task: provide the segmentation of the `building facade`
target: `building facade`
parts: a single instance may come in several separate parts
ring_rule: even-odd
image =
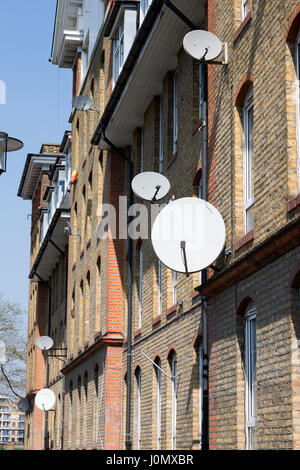
[[[76,449],[243,449],[298,449],[300,444],[299,365],[300,302],[299,217],[299,140],[299,53],[300,3],[295,0],[266,2],[253,0],[165,2],[161,0],[143,1],[58,1],[52,50],[52,64],[73,69],[73,96],[89,96],[94,104],[87,110],[71,109],[72,145],[69,167],[75,176],[69,192],[70,231],[58,244],[56,268],[68,273],[62,297],[66,321],[61,324],[62,313],[48,322],[49,285],[57,299],[62,286],[52,265],[41,257],[47,225],[33,223],[32,236],[41,228],[31,255],[31,277],[40,275],[38,284],[32,284],[29,337],[28,397],[47,384],[57,394],[56,411],[45,416],[36,411],[28,413],[27,447],[44,446],[41,436],[49,434],[46,445],[53,448]],[[213,269],[187,276],[169,270],[155,257],[150,238],[150,224],[131,242],[126,236],[127,204],[142,202],[130,192],[132,177],[144,171],[157,171],[168,177],[172,189],[167,198],[204,197],[219,210],[226,224],[226,244]],[[60,156],[43,156],[45,165],[38,175],[34,158],[26,163],[20,189],[21,197],[33,199],[35,209],[51,212],[49,177],[59,173]],[[181,42],[193,27],[214,33],[224,45],[217,63],[200,64],[186,53]],[[42,353],[33,349],[37,335],[47,331],[66,352],[64,365],[52,359],[48,368]],[[116,228],[109,220],[106,238],[97,237],[97,226],[104,217],[105,203],[115,207]],[[136,216],[140,206],[134,206],[128,217]],[[68,257],[68,271],[58,267]],[[37,192],[39,182],[47,191]],[[63,147],[51,151],[66,154]],[[204,153],[207,131],[207,159]],[[150,215],[152,204],[145,204]]]
[[[8,447],[6,445],[11,445],[15,448],[21,449],[24,448],[24,436],[25,418],[25,414],[19,410],[17,406],[11,399],[7,397],[1,396],[0,399],[0,448]]]

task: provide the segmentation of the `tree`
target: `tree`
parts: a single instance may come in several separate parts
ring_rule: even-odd
[[[16,393],[22,396],[25,396],[26,362],[26,334],[25,317],[24,313],[19,306],[4,299],[0,295],[0,345],[5,346],[5,351],[6,361],[4,365],[0,358],[0,363],[3,364],[4,371]],[[0,394],[14,398],[16,398],[1,370],[0,373]],[[0,354],[4,352],[0,350]]]

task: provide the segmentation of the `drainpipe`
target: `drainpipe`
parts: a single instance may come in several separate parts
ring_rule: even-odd
[[[203,353],[203,395],[202,430],[202,450],[209,450],[209,407],[208,384],[208,338],[207,315],[207,296],[202,296],[202,331]],[[208,142],[208,82],[207,71],[208,69],[207,64],[201,64],[201,77],[203,101],[202,106],[202,117],[203,121],[202,134],[202,196],[203,200],[207,201],[208,191],[207,164]],[[202,271],[202,282],[204,285],[207,281],[207,268]]]
[[[132,322],[132,283],[133,261],[133,242],[130,236],[128,239],[128,308],[127,331],[127,384],[126,407],[126,435],[125,442],[126,450],[131,450],[132,445],[131,436],[131,366]],[[129,163],[129,207],[131,207],[133,203],[133,193],[131,185],[133,177],[133,164],[132,160],[109,140],[105,135],[105,128],[103,125],[101,129],[102,133],[101,139],[105,142]],[[130,224],[131,217],[128,221]]]

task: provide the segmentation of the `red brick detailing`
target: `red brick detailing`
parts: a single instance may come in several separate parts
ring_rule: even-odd
[[[175,312],[176,312],[176,311],[178,308],[178,304],[176,304],[172,306],[166,310],[166,316],[168,316]]]
[[[173,343],[169,346],[167,356],[168,360],[170,359],[173,353],[176,353],[177,355],[177,349],[174,343]]]
[[[106,325],[107,331],[122,332],[123,324],[122,320],[123,316],[123,295],[122,274],[124,270],[123,266],[124,262],[124,241],[118,238],[114,240],[108,236],[107,241],[108,258],[107,263],[108,276],[107,285],[107,300]],[[124,159],[116,152],[112,151],[109,159],[110,173],[110,198],[109,202],[115,207],[117,220],[116,228],[118,236],[119,230],[119,196],[124,195],[126,167]]]
[[[121,401],[122,379],[121,367],[122,353],[122,348],[109,346],[107,349],[106,363],[105,367],[106,379],[105,427],[105,449],[109,450],[114,449],[121,449],[121,428],[120,424],[121,418]]]
[[[161,362],[162,358],[162,357],[159,351],[155,351],[154,355],[153,356],[153,361],[154,363],[156,359],[159,358]]]
[[[134,338],[136,339],[136,338],[141,336],[142,335],[142,331],[140,327],[139,329],[136,330],[134,334]]]
[[[158,325],[159,322],[160,324],[161,320],[161,315],[159,315],[155,317],[152,321],[152,326],[154,327]]]
[[[249,12],[243,21],[234,34],[233,38],[233,42],[235,42],[239,37],[242,32],[249,23],[252,18],[252,13],[250,10]]]
[[[247,72],[242,78],[235,96],[235,105],[240,107],[243,106],[246,95],[251,86],[253,86],[254,78],[254,74],[251,72]]]
[[[287,202],[287,212],[290,212],[296,208],[300,206],[300,194],[297,195],[297,196],[291,199]]]
[[[254,230],[253,230],[249,232],[234,244],[234,250],[237,251],[243,247],[245,245],[254,240],[255,236],[255,234]]]
[[[81,55],[80,52],[77,56],[77,57],[73,70],[73,96],[77,96],[80,88],[81,80]]]
[[[285,36],[286,41],[291,42],[295,42],[300,28],[300,3],[298,3],[296,7],[294,9],[290,17],[289,18]]]

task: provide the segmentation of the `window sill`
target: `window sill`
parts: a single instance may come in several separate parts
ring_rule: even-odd
[[[177,152],[171,156],[168,162],[167,167],[167,171],[170,168],[176,159],[177,157]]]
[[[155,317],[152,322],[152,327],[156,327],[161,321],[161,315],[159,315]]]
[[[243,31],[251,20],[252,18],[252,11],[249,11],[249,12],[238,28],[234,34],[233,39],[233,43],[237,42],[236,41],[240,36]]]
[[[237,251],[247,244],[254,240],[255,236],[255,231],[253,230],[249,232],[235,243],[234,245],[234,249],[235,253]]]
[[[300,206],[300,194],[297,195],[297,196],[291,199],[287,202],[287,213],[291,212],[292,211],[298,207]]]
[[[172,306],[168,309],[167,309],[166,313],[166,317],[170,316],[172,314],[177,311],[178,307],[178,303],[176,303],[176,304]]]
[[[142,335],[142,331],[140,327],[139,329],[135,331],[134,335],[134,339],[136,339]]]

